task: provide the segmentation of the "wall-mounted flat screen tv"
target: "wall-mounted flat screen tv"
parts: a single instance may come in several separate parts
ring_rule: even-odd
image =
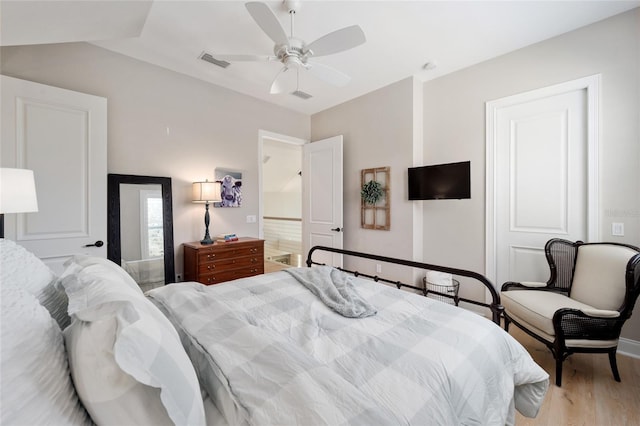
[[[451,163],[409,168],[408,171],[408,200],[458,199],[470,199],[470,161]]]

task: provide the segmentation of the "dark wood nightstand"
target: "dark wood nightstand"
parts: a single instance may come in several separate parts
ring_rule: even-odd
[[[210,245],[203,245],[198,242],[184,243],[184,275],[185,281],[196,281],[208,285],[215,284],[240,278],[247,277],[264,273],[264,240],[242,237],[237,241],[221,243],[217,242]]]

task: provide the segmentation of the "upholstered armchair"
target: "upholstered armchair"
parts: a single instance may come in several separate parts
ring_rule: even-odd
[[[616,352],[622,325],[630,317],[640,290],[640,251],[637,247],[615,243],[589,243],[575,242],[559,239],[551,239],[544,248],[550,271],[550,278],[546,283],[532,282],[506,282],[501,288],[501,302],[504,307],[505,331],[511,322],[550,348],[556,362],[556,385],[561,386],[563,361],[570,355],[577,352],[598,353],[607,353],[615,380],[620,381],[616,358]]]

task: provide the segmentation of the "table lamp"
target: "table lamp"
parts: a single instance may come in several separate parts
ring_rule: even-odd
[[[0,237],[4,237],[4,218],[2,215],[6,213],[18,213],[37,212],[38,208],[35,185],[34,174],[32,170],[11,168],[0,168]]]
[[[204,182],[193,182],[193,195],[192,199],[194,203],[205,203],[205,216],[204,220],[206,229],[204,238],[199,242],[204,245],[211,244],[214,243],[209,234],[209,225],[210,221],[209,208],[209,203],[212,202],[221,201],[220,182],[210,182],[207,180]]]

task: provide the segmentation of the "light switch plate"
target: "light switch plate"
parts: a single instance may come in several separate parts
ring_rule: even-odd
[[[612,223],[612,230],[611,232],[612,236],[624,236],[624,223]]]
[[[246,223],[256,223],[257,218],[256,217],[255,215],[247,215],[246,218]]]

